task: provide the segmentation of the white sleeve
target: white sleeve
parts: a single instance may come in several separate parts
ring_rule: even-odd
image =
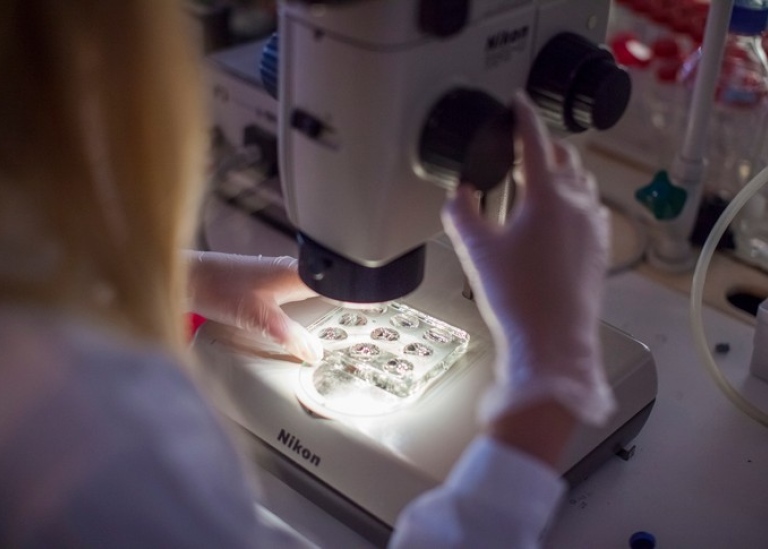
[[[251,481],[232,442],[220,422],[185,375],[165,355],[124,348],[84,331],[62,338],[57,331],[19,330],[19,337],[5,338],[0,316],[0,386],[6,390],[0,400],[0,547],[77,547],[142,548],[146,547],[223,548],[305,548],[310,545],[291,532],[264,521],[262,513],[257,515]],[[27,333],[49,337],[23,339]]]
[[[565,483],[547,466],[488,437],[479,437],[468,447],[444,484],[414,500],[399,516],[391,542],[391,547],[492,548],[534,548],[539,546],[546,527],[565,489]]]

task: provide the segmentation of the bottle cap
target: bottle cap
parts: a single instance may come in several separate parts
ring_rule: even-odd
[[[708,13],[710,8],[710,4],[708,0],[693,0],[688,3],[687,6],[693,14],[694,13],[702,14],[706,16]]]
[[[610,47],[618,63],[627,67],[638,68],[645,68],[650,64],[653,54],[650,48],[645,44],[636,38],[635,34],[629,33],[622,33],[614,36],[610,43]]]
[[[672,59],[679,58],[681,54],[680,46],[678,42],[672,38],[664,37],[656,40],[652,43],[651,48],[653,53],[654,59]]]
[[[667,0],[654,0],[649,3],[648,16],[654,23],[663,27],[670,27],[673,15],[674,7],[670,5]]]
[[[656,540],[654,536],[647,532],[642,531],[634,533],[631,537],[629,541],[629,545],[631,549],[654,549],[656,546]]]
[[[688,34],[692,41],[697,45],[701,44],[703,42],[704,32],[706,24],[706,15],[698,14],[689,19],[688,28]]]
[[[631,0],[629,3],[631,8],[635,13],[640,14],[646,14],[650,11],[651,7],[651,3],[647,0]]]
[[[677,8],[673,14],[671,24],[671,28],[676,34],[685,35],[688,31],[690,10],[682,6]]]
[[[768,25],[768,8],[764,7],[757,8],[738,5],[734,5],[730,20],[729,29],[731,33],[742,35],[759,35],[763,33]]]
[[[675,83],[678,81],[678,77],[682,63],[676,62],[669,62],[658,67],[655,74],[657,81],[665,83]]]

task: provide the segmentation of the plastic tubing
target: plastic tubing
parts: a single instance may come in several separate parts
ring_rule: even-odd
[[[768,414],[754,405],[742,396],[740,392],[731,385],[719,369],[709,349],[704,330],[702,314],[703,292],[707,272],[712,257],[721,238],[730,224],[742,208],[768,181],[768,167],[757,174],[733,199],[723,212],[711,231],[702,249],[694,271],[690,300],[690,321],[695,345],[706,368],[718,386],[735,406],[744,413],[764,426],[768,427]]]

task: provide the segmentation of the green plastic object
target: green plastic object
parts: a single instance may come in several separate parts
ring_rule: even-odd
[[[656,173],[651,183],[646,186],[639,189],[635,192],[635,199],[648,209],[653,215],[655,219],[664,221],[673,219],[681,214],[687,198],[687,191],[672,184],[667,172],[663,170]]]

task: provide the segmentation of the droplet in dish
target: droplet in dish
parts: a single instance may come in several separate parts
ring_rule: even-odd
[[[383,369],[387,372],[395,375],[401,377],[410,373],[414,370],[414,365],[410,362],[406,360],[398,358],[393,358],[388,361],[383,365]]]
[[[452,342],[454,338],[452,334],[448,331],[444,329],[436,327],[434,327],[425,332],[424,337],[426,340],[436,344],[447,344]]]
[[[422,357],[430,357],[433,353],[433,349],[427,345],[417,342],[406,345],[403,350],[404,354],[417,356]]]
[[[382,305],[366,309],[365,308],[362,312],[369,316],[373,317],[377,317],[383,315],[387,310],[387,305]]]
[[[392,341],[397,341],[401,335],[397,331],[391,328],[385,327],[380,327],[375,329],[371,333],[371,338],[375,340]]]
[[[367,324],[367,318],[361,314],[355,313],[346,313],[340,316],[339,323],[343,326],[361,326]]]
[[[382,353],[379,347],[372,343],[363,342],[365,343],[359,343],[352,346],[347,350],[348,355],[354,359],[363,360],[371,360],[377,357]]]
[[[332,341],[337,341],[346,339],[348,336],[347,332],[340,328],[336,327],[327,327],[322,330],[317,334],[320,339]]]
[[[390,320],[391,324],[397,327],[411,329],[419,328],[420,322],[418,318],[414,315],[406,313],[402,313],[394,316]]]

